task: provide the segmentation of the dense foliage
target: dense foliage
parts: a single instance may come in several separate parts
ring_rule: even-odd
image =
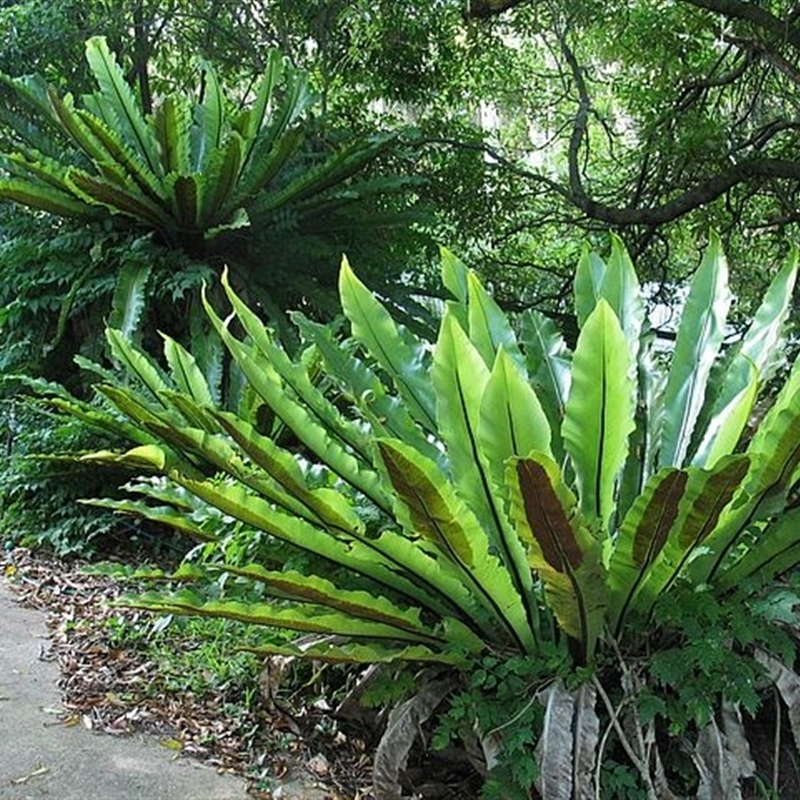
[[[437,715],[436,746],[461,742],[484,775],[486,796],[524,796],[534,784],[544,797],[735,796],[762,777],[744,738],[770,681],[789,705],[798,685],[790,636],[797,596],[800,367],[780,364],[796,275],[799,14],[784,0],[636,0],[624,6],[555,0],[417,0],[401,12],[391,0],[200,0],[21,0],[0,6],[0,429],[7,456],[0,471],[0,535],[7,541],[43,544],[61,553],[89,552],[131,514],[202,541],[174,578],[185,588],[127,598],[135,606],[179,614],[217,616],[306,633],[301,641],[270,633],[256,653],[378,665],[364,694],[373,704],[397,703],[374,762],[377,795],[396,796],[405,759],[418,728]],[[18,398],[31,385],[74,418],[66,421]],[[439,277],[431,241],[452,241],[478,272],[445,253]],[[364,283],[336,263],[343,251],[358,265]],[[62,451],[94,451],[65,470]],[[137,474],[127,487],[140,499],[120,499],[116,484]],[[718,230],[703,257],[695,246],[711,227]],[[100,496],[95,508],[71,502],[84,491]]]
[[[493,281],[499,299],[564,307],[576,249],[564,226],[580,226],[592,236],[610,227],[622,235],[644,278],[665,281],[695,264],[694,243],[711,225],[720,230],[733,265],[732,281],[742,303],[755,302],[765,287],[754,264],[784,256],[796,224],[797,146],[796,18],[789,3],[737,3],[641,0],[620,10],[601,3],[462,2],[458,0],[416,0],[410,13],[398,15],[395,2],[276,0],[257,6],[217,0],[213,3],[93,2],[86,5],[77,26],[71,0],[57,0],[48,14],[38,14],[39,0],[25,0],[2,10],[14,34],[0,53],[0,66],[13,74],[38,68],[54,85],[85,91],[91,79],[79,62],[84,37],[105,35],[147,111],[159,96],[196,87],[198,72],[191,56],[198,53],[215,64],[223,82],[247,90],[266,69],[266,52],[275,47],[308,72],[312,88],[320,93],[320,119],[363,134],[411,122],[423,137],[400,157],[399,167],[428,179],[420,193],[438,208],[437,238],[453,243]],[[35,43],[59,41],[46,68]]]
[[[642,738],[659,717],[698,745],[718,734],[717,707],[721,699],[755,710],[756,646],[787,658],[789,642],[759,620],[750,605],[768,581],[800,561],[795,509],[791,504],[800,458],[800,369],[796,365],[754,434],[746,429],[759,392],[774,371],[798,264],[794,258],[777,274],[742,342],[721,353],[730,295],[725,260],[714,237],[689,290],[672,354],[657,350],[647,327],[643,299],[632,265],[618,241],[608,263],[586,250],[573,284],[580,334],[572,351],[545,316],[530,311],[515,329],[471,272],[445,252],[442,277],[451,294],[433,348],[399,326],[344,262],[339,289],[353,340],[341,344],[327,328],[295,315],[308,348],[293,362],[270,332],[224,280],[233,315],[224,322],[206,301],[211,321],[253,390],[281,423],[271,433],[214,404],[210,388],[190,354],[170,339],[165,352],[171,376],[112,330],[108,339],[135,385],[105,382],[98,391],[129,420],[124,429],[140,444],[126,454],[96,453],[89,460],[147,470],[164,478],[132,485],[143,501],[103,501],[101,505],[173,525],[208,542],[219,534],[200,524],[196,509],[204,504],[262,533],[267,563],[186,565],[174,576],[187,584],[221,572],[255,587],[248,595],[208,596],[189,588],[128,598],[132,606],[174,613],[218,616],[319,635],[301,646],[265,644],[257,652],[366,663],[414,662],[447,665],[474,677],[496,656],[539,664],[528,677],[529,699],[545,706],[534,736],[508,744],[510,754],[537,741],[539,789],[564,780],[564,765],[571,763],[575,790],[595,785],[602,716],[624,746],[641,783],[662,797],[672,777],[654,769],[634,740],[617,728],[611,694],[619,694]],[[746,766],[713,766],[700,755],[699,793],[749,776]],[[693,659],[681,640],[695,638],[699,607],[720,629],[718,665],[711,665],[712,639],[707,636]],[[268,554],[270,538],[312,554],[311,570],[296,571]],[[113,416],[56,397],[55,406],[112,427]],[[380,794],[393,784],[387,746],[378,752],[375,781]],[[283,444],[287,427],[303,452],[296,458]],[[485,737],[499,724],[494,710],[479,731]],[[537,773],[528,770],[512,778],[527,785]],[[636,703],[652,695],[648,712]]]
[[[159,101],[153,114],[145,114],[103,37],[88,40],[85,54],[99,89],[76,102],[70,93],[62,96],[38,76],[2,79],[20,111],[10,122],[14,150],[3,155],[1,164],[11,177],[0,181],[0,198],[53,214],[85,221],[127,221],[139,235],[150,233],[157,243],[207,261],[229,263],[252,295],[261,286],[260,302],[274,308],[289,303],[312,303],[328,284],[319,255],[346,246],[358,249],[361,243],[414,220],[404,212],[399,193],[409,181],[367,172],[372,162],[396,144],[396,136],[378,134],[339,143],[314,144],[308,112],[314,101],[306,76],[289,65],[277,51],[271,51],[264,74],[254,89],[252,101],[234,112],[232,99],[224,94],[210,63],[200,64],[200,89],[195,97],[173,92]],[[284,273],[291,265],[293,280],[287,285]],[[64,141],[73,148],[64,152]]]

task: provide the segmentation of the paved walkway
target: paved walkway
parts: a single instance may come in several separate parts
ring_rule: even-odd
[[[47,649],[44,614],[15,605],[12,592],[0,575],[0,800],[244,800],[247,796],[244,780],[219,774],[215,770],[184,758],[176,759],[174,753],[145,736],[119,738],[93,733],[79,726],[68,728],[59,722],[58,665],[41,659],[40,654]]]

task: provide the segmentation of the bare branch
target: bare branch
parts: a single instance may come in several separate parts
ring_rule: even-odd
[[[702,181],[673,199],[652,208],[622,208],[605,205],[587,198],[573,195],[571,199],[582,211],[592,218],[623,227],[633,225],[659,225],[670,222],[695,209],[714,201],[735,186],[752,181],[768,179],[784,179],[800,181],[800,163],[785,159],[760,158],[745,160]]]
[[[796,49],[800,50],[800,28],[795,27],[793,19],[782,19],[774,15],[756,3],[739,0],[682,0],[693,6],[718,13],[730,19],[736,19],[749,22],[764,31],[769,33],[779,41],[786,42]]]

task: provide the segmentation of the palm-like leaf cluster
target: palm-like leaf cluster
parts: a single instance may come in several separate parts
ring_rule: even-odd
[[[8,175],[0,181],[0,198],[58,215],[90,220],[109,214],[120,215],[155,233],[161,241],[196,255],[207,253],[208,243],[225,232],[245,228],[263,229],[283,225],[318,227],[320,216],[341,222],[342,209],[403,189],[404,181],[396,178],[354,180],[394,139],[388,134],[362,138],[325,155],[312,155],[304,145],[308,111],[314,99],[305,75],[290,65],[277,51],[270,52],[265,72],[248,107],[234,112],[210,64],[201,61],[202,89],[197,99],[176,92],[163,98],[152,115],[145,114],[103,37],[95,37],[87,41],[85,53],[99,89],[77,101],[69,94],[62,97],[40,77],[0,78],[20,108],[33,114],[4,111],[2,119],[17,141],[15,151],[2,155],[0,166]],[[388,214],[374,221],[376,226],[397,224],[396,218]],[[75,151],[65,155],[60,144],[65,138]]]
[[[164,473],[171,482],[231,516],[368,579],[376,605],[325,577],[283,576],[255,566],[235,572],[263,584],[276,602],[247,610],[187,594],[141,598],[137,603],[165,610],[221,614],[350,637],[315,649],[313,655],[367,661],[409,657],[453,662],[488,645],[535,654],[551,628],[551,614],[578,660],[590,660],[603,637],[624,638],[631,615],[648,616],[658,598],[680,582],[709,583],[724,591],[750,576],[778,574],[800,560],[800,538],[794,534],[797,509],[781,514],[800,464],[800,371],[796,367],[748,446],[739,445],[760,387],[771,370],[797,269],[793,261],[778,274],[745,338],[718,363],[725,321],[726,267],[715,239],[693,281],[668,369],[656,365],[635,272],[618,242],[608,265],[587,252],[575,280],[581,334],[571,353],[548,319],[533,311],[524,316],[518,334],[475,277],[448,253],[444,258],[444,280],[452,294],[432,348],[398,324],[344,263],[340,280],[343,307],[359,350],[343,349],[328,329],[297,317],[309,349],[299,361],[290,360],[270,331],[224,282],[242,338],[207,305],[210,319],[252,388],[337,484],[373,507],[382,521],[379,532],[368,531],[344,493],[312,486],[293,456],[247,420],[214,407],[212,395],[192,357],[173,342],[167,344],[172,380],[114,332],[108,335],[118,358],[148,390],[147,396],[122,386],[102,385],[99,390],[136,426],[143,447],[125,457]],[[330,397],[311,377],[322,367]],[[210,467],[226,480],[203,479]]]
[[[572,352],[549,319],[531,310],[514,327],[473,274],[445,251],[442,276],[450,294],[434,344],[422,340],[400,325],[344,262],[340,276],[340,297],[352,339],[342,343],[326,326],[295,316],[307,348],[295,361],[224,279],[232,313],[224,321],[207,300],[210,320],[251,387],[303,452],[299,457],[244,416],[220,409],[192,355],[167,339],[168,375],[113,330],[108,341],[135,384],[105,383],[98,390],[126,420],[124,430],[139,446],[126,453],[96,453],[90,459],[159,474],[162,480],[135,484],[143,499],[99,503],[166,523],[205,541],[215,536],[196,521],[195,510],[205,505],[273,539],[313,555],[314,575],[252,563],[214,567],[256,587],[250,603],[234,597],[208,598],[197,587],[125,597],[126,605],[163,612],[217,616],[315,634],[312,645],[264,644],[257,652],[348,662],[431,662],[467,669],[484,652],[545,658],[556,646],[576,664],[596,663],[596,653],[636,652],[658,603],[689,587],[711,587],[721,601],[750,582],[755,587],[800,563],[800,509],[789,501],[800,480],[800,363],[796,364],[754,434],[747,427],[759,393],[774,370],[797,273],[795,256],[776,275],[752,323],[739,344],[723,348],[728,306],[727,267],[715,237],[691,285],[671,352],[656,347],[633,266],[618,240],[607,263],[586,251],[576,274],[575,291],[580,334]],[[554,680],[540,695],[547,719],[537,752],[542,796],[565,797],[596,783],[600,725],[595,705],[601,693],[613,722],[617,714],[597,679],[575,691]],[[662,770],[653,773],[643,735],[628,748],[651,797],[670,796]],[[703,789],[737,784],[745,768],[720,773],[700,752]],[[119,428],[119,419],[62,398],[56,404],[95,423]],[[205,573],[188,564],[175,577],[192,585]],[[763,659],[778,685],[788,668],[764,655]],[[637,681],[628,674],[622,685],[626,705],[636,694]],[[713,718],[697,741],[721,736]],[[632,702],[629,723],[643,733]]]

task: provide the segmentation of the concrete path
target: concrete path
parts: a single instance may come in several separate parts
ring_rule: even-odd
[[[56,683],[59,676],[58,664],[41,660],[41,654],[47,650],[47,636],[43,614],[17,605],[4,579],[0,576],[0,800],[185,800],[243,800],[247,797],[245,782],[184,758],[175,759],[175,754],[147,736],[118,738],[94,733],[79,726],[69,728],[60,723],[57,711],[60,699]]]

